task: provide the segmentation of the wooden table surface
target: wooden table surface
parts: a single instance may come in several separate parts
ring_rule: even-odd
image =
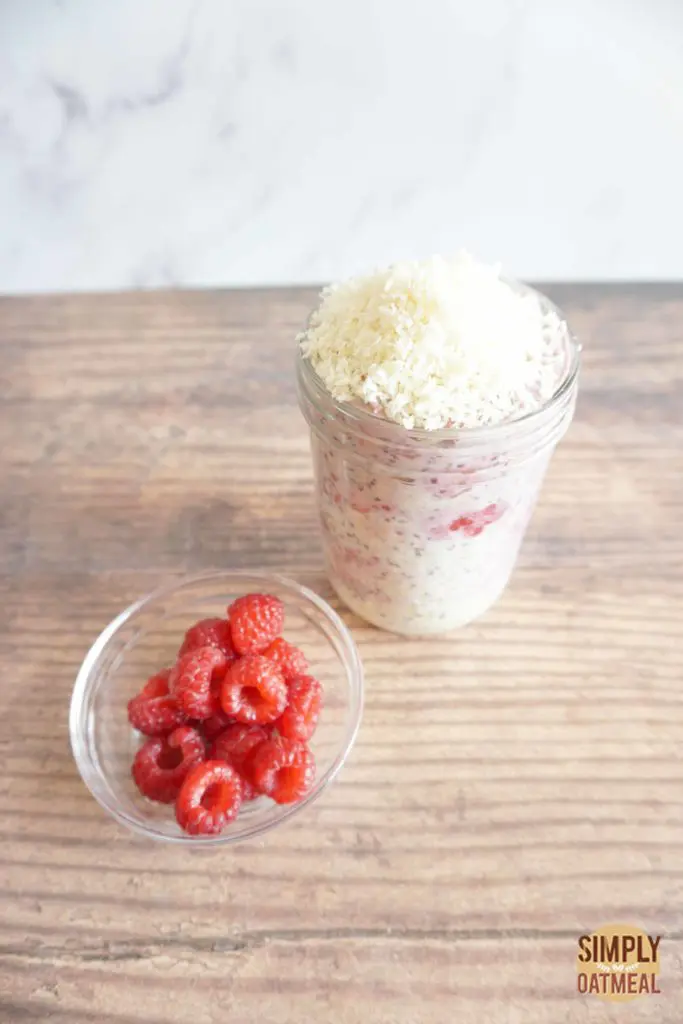
[[[512,584],[495,610],[455,636],[427,642],[392,638],[344,613],[357,639],[367,672],[367,705],[358,743],[340,779],[306,815],[263,840],[208,854],[144,844],[107,819],[80,781],[68,750],[67,709],[75,673],[93,637],[120,608],[171,574],[206,568],[265,565],[310,582],[330,598],[321,567],[306,428],[294,402],[292,340],[314,298],[313,291],[287,290],[0,299],[2,675],[0,679],[0,1021],[129,1024],[256,1022],[260,1024],[553,1024],[619,1021],[680,1024],[683,1019],[683,386],[683,285],[575,286],[550,286],[587,346],[576,422],[556,454]],[[661,994],[624,1006],[577,995],[575,957],[580,933],[618,920],[662,935]]]

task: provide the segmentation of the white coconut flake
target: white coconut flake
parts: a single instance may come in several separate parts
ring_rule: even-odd
[[[439,429],[450,425],[463,428],[493,425],[536,409],[552,397],[565,372],[567,357],[567,326],[554,314],[543,310],[533,294],[519,292],[501,278],[499,268],[481,264],[464,252],[450,260],[437,256],[422,262],[408,262],[324,288],[318,309],[311,316],[308,328],[299,338],[301,350],[336,401],[359,402],[406,428]]]

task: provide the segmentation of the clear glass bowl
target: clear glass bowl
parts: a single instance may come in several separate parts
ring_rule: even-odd
[[[363,698],[363,670],[355,643],[339,616],[316,594],[293,581],[272,574],[234,571],[209,573],[188,577],[151,593],[126,609],[105,628],[86,656],[77,677],[72,696],[69,722],[72,751],[82,779],[100,805],[115,819],[140,834],[154,839],[197,846],[214,846],[256,837],[299,813],[322,793],[340,770],[354,742],[360,722]],[[127,721],[127,702],[159,668],[173,663],[186,629],[200,618],[222,615],[233,599],[249,592],[269,592],[282,598],[286,611],[284,635],[304,651],[324,691],[324,707],[311,747],[316,758],[317,772],[314,788],[301,803],[281,806],[264,797],[244,806],[237,819],[216,837],[191,837],[181,831],[175,820],[172,806],[151,802],[140,794],[131,779],[131,764],[141,738]]]

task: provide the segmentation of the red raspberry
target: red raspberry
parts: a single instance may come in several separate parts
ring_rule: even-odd
[[[165,737],[155,737],[148,739],[138,751],[133,761],[132,770],[133,779],[141,793],[150,799],[165,803],[173,803],[186,776],[192,767],[201,762],[205,756],[205,748],[203,740],[197,730],[189,726],[181,726]]]
[[[149,679],[142,691],[128,702],[128,719],[133,727],[144,734],[150,736],[166,735],[186,720],[186,716],[173,696],[169,696],[169,683],[170,669],[165,669]]]
[[[455,532],[462,529],[466,536],[474,537],[482,533],[485,527],[501,518],[507,508],[504,504],[491,504],[482,509],[473,513],[469,516],[462,516],[454,520],[449,527],[450,531]]]
[[[312,753],[305,743],[290,740],[283,737],[273,737],[259,745],[250,759],[250,773],[255,789],[269,796],[275,801],[282,804],[298,802],[311,790],[315,777],[315,762]]]
[[[452,532],[456,532],[462,529],[468,536],[476,535],[476,533],[481,531],[475,531],[474,521],[471,517],[461,516],[451,522],[449,529]]]
[[[230,624],[233,645],[238,654],[257,653],[263,652],[282,630],[284,622],[284,606],[281,600],[275,596],[263,594],[249,594],[235,600],[228,608],[228,617]]]
[[[241,804],[243,788],[241,780],[234,768],[222,761],[209,760],[192,768],[185,778],[176,800],[176,817],[179,824],[187,833],[194,835],[208,835],[220,833],[225,825],[236,818]]]
[[[269,733],[261,726],[236,723],[227,728],[216,738],[209,751],[209,759],[214,760],[224,761],[232,765],[242,778],[244,790],[243,795],[243,802],[253,799],[255,795],[249,776],[249,761],[252,753],[262,742],[269,738]]]
[[[203,647],[213,647],[219,650],[228,658],[235,658],[235,653],[231,639],[230,626],[227,619],[215,618],[208,618],[199,621],[187,631],[178,655],[179,658],[191,651]]]
[[[210,718],[219,708],[219,689],[228,661],[224,653],[212,647],[203,647],[189,652],[181,657],[172,671],[169,680],[170,691],[188,717],[200,720]]]
[[[229,667],[221,688],[221,703],[223,711],[243,723],[266,724],[278,718],[284,710],[287,702],[287,687],[280,669],[266,658],[256,654],[248,654],[232,663]]]
[[[286,681],[306,674],[309,667],[307,659],[301,650],[283,638],[278,637],[264,650],[263,655],[279,667]]]
[[[212,716],[201,723],[203,733],[206,740],[209,741],[215,740],[227,727],[234,723],[234,719],[230,716],[226,715],[220,707]]]
[[[303,676],[290,682],[288,688],[288,702],[285,710],[277,723],[277,729],[281,735],[291,740],[308,741],[313,734],[317,725],[322,705],[322,688],[318,680],[310,676]]]
[[[234,766],[238,772],[242,773],[246,762],[257,745],[269,738],[269,732],[263,726],[234,723],[224,730],[214,741],[210,748],[209,757],[213,760],[225,760]]]

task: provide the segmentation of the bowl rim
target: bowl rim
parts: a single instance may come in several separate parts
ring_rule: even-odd
[[[186,574],[165,582],[126,607],[105,626],[89,648],[78,670],[71,695],[69,714],[69,736],[72,755],[81,778],[91,795],[108,815],[137,834],[151,840],[196,848],[216,847],[250,840],[276,828],[298,814],[314,802],[338,775],[355,743],[362,718],[364,702],[364,672],[359,652],[352,634],[337,612],[319,595],[308,587],[282,574],[259,569],[225,569]],[[107,645],[123,625],[142,609],[188,585],[228,579],[233,581],[250,580],[264,588],[273,583],[314,605],[333,627],[345,650],[348,660],[343,662],[349,690],[352,725],[345,734],[344,741],[325,773],[317,778],[311,791],[300,802],[278,806],[279,814],[274,820],[260,822],[242,834],[206,836],[174,835],[163,834],[142,824],[108,799],[106,792],[98,792],[90,781],[98,776],[104,779],[102,771],[89,755],[87,733],[89,726],[83,715],[94,669]]]

